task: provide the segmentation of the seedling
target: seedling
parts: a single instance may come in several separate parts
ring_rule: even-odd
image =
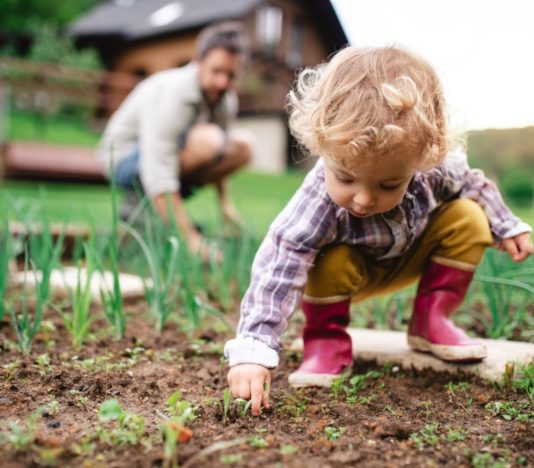
[[[305,411],[308,403],[308,399],[300,393],[300,397],[291,394],[287,394],[284,398],[284,403],[281,407],[281,410],[285,411],[290,414],[296,419],[300,418]]]
[[[265,448],[269,445],[267,441],[262,437],[258,435],[254,435],[249,438],[249,443],[252,447],[257,448]]]
[[[451,429],[449,428],[447,433],[446,438],[449,442],[453,442],[464,441],[466,437],[466,431],[462,429]]]
[[[231,392],[229,388],[227,388],[223,393],[223,422],[227,423],[228,413],[229,409],[231,400]]]
[[[280,452],[282,455],[289,456],[293,455],[298,452],[298,448],[292,445],[288,444],[284,445],[282,445],[280,449]]]
[[[326,427],[325,427],[324,431],[328,440],[331,441],[336,440],[342,436],[346,429],[343,427],[328,426]]]
[[[247,415],[246,414],[250,409],[252,404],[252,400],[247,400],[240,398],[236,398],[235,400],[234,398],[234,403],[237,407],[238,411],[239,418],[243,418]]]
[[[416,433],[410,435],[410,440],[414,441],[418,449],[421,450],[428,445],[432,446],[437,444],[439,441],[439,437],[436,432],[439,426],[439,423],[433,423],[431,424],[427,424],[420,432]]]
[[[182,394],[180,390],[176,390],[167,400],[168,410],[172,417],[172,420],[179,424],[185,425],[188,422],[195,420],[197,416],[196,413],[196,408],[189,402],[185,400],[181,400]]]
[[[119,446],[125,444],[130,444],[135,445],[141,442],[145,427],[144,422],[144,418],[133,413],[127,412],[122,409],[119,403],[116,399],[110,399],[103,402],[100,407],[98,415],[100,421],[104,422],[113,421],[117,421],[118,427],[109,430],[100,425],[96,429],[96,434],[101,442],[113,446]]]
[[[8,426],[9,428],[9,432],[6,437],[7,442],[9,443],[14,450],[21,451],[27,450],[35,440],[36,434],[36,414],[33,414],[28,417],[23,425],[20,425],[16,422],[10,422]]]

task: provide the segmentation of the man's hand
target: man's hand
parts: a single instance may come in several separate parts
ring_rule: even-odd
[[[243,223],[241,218],[238,212],[233,203],[227,201],[221,205],[222,217],[225,224],[234,229],[238,229],[239,230],[243,228]]]
[[[186,236],[187,240],[187,245],[190,252],[195,255],[198,255],[202,261],[202,262],[207,263],[210,261],[210,258],[214,258],[215,262],[219,264],[223,262],[223,254],[216,246],[212,246],[201,236],[199,232],[195,230],[191,230]]]
[[[266,368],[260,365],[254,364],[239,364],[231,368],[228,373],[228,381],[233,398],[242,398],[247,400],[252,399],[252,404],[251,409],[254,416],[260,415],[260,407],[270,408],[269,399],[269,394],[271,378],[270,371]]]
[[[508,253],[515,262],[520,262],[524,260],[530,256],[533,252],[533,245],[530,233],[523,233],[516,236],[508,238],[503,240],[498,247],[499,249]]]

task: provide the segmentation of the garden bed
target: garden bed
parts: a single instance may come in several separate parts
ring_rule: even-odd
[[[534,460],[534,411],[532,401],[534,394],[534,371],[530,365],[530,378],[497,386],[466,377],[429,372],[404,371],[392,366],[372,366],[355,363],[352,376],[331,389],[293,389],[288,386],[287,375],[298,366],[300,355],[289,352],[282,353],[280,368],[273,372],[271,409],[254,418],[244,403],[225,400],[227,366],[222,359],[222,345],[233,333],[229,325],[210,318],[193,333],[185,334],[174,318],[167,322],[159,335],[147,315],[146,302],[126,305],[128,320],[125,338],[119,341],[112,339],[108,325],[94,308],[91,312],[99,318],[92,323],[89,339],[77,352],[73,350],[68,333],[58,315],[49,309],[28,357],[17,351],[15,334],[7,322],[1,322],[0,406],[2,466],[16,467],[37,465],[126,467],[172,465],[174,461],[180,466],[414,466],[433,465],[456,466],[526,466]],[[302,324],[297,314],[286,337],[287,342],[298,335]],[[188,442],[173,443],[178,434],[184,441],[189,435],[177,428],[177,420],[193,432]],[[238,317],[229,315],[227,320],[234,325]]]

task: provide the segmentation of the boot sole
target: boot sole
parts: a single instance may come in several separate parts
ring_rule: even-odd
[[[409,347],[417,351],[430,353],[442,360],[451,362],[474,361],[479,361],[483,359],[487,356],[487,351],[485,345],[480,344],[456,346],[452,345],[443,345],[433,344],[426,340],[420,337],[408,335],[407,339]]]
[[[318,374],[312,373],[294,372],[289,375],[288,380],[290,386],[295,388],[306,387],[330,387],[335,380],[340,377],[340,374]]]

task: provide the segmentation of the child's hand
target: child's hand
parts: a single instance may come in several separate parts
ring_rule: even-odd
[[[530,233],[523,233],[516,236],[505,239],[499,244],[499,249],[508,253],[515,262],[520,262],[524,260],[528,257],[533,253],[533,246]]]
[[[240,364],[231,368],[228,373],[228,381],[230,389],[234,398],[242,398],[247,400],[252,399],[252,407],[251,405],[252,414],[256,416],[260,414],[260,408],[262,405],[266,408],[270,408],[269,401],[269,393],[271,377],[269,370],[261,365],[253,364]]]

